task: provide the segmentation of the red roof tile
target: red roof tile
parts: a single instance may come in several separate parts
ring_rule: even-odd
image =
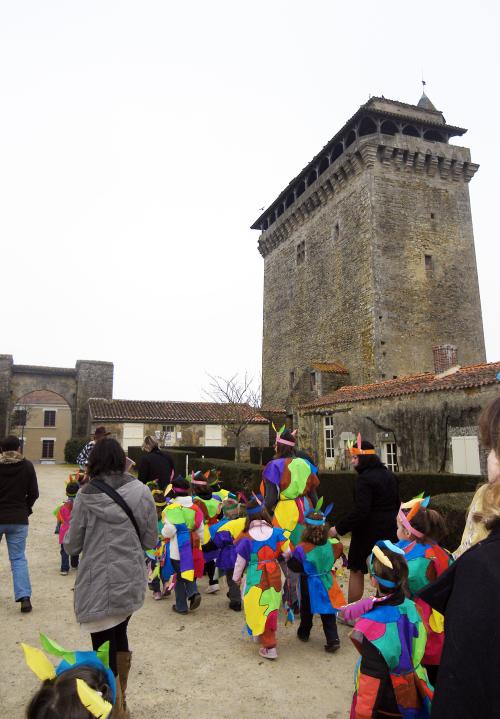
[[[221,424],[229,422],[240,422],[243,416],[250,416],[250,424],[268,424],[268,420],[248,405],[234,405],[204,402],[160,401],[145,401],[93,398],[88,400],[92,421],[123,421],[146,422],[210,423]]]
[[[334,362],[313,362],[311,365],[312,368],[320,372],[325,373],[333,373],[337,374],[348,375],[349,372],[342,364]]]
[[[344,386],[333,392],[301,406],[301,409],[316,409],[338,404],[406,395],[417,393],[478,387],[498,382],[497,376],[500,371],[500,362],[494,362],[462,367],[449,374],[436,375],[432,373],[426,373],[398,378],[381,382],[355,386]]]

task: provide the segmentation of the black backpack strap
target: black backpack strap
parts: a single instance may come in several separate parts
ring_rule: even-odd
[[[118,504],[128,516],[134,527],[140,542],[141,542],[141,538],[140,531],[132,511],[127,503],[120,494],[102,480],[96,479],[91,479],[92,485],[96,487],[106,494]]]

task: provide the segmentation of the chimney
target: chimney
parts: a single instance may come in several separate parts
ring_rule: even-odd
[[[457,347],[450,344],[441,344],[433,347],[434,365],[435,374],[440,374],[458,365],[457,358]]]

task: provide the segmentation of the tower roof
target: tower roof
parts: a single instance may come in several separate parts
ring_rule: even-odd
[[[427,95],[426,94],[424,90],[420,99],[417,105],[417,107],[427,110],[432,111],[437,111],[434,105]]]

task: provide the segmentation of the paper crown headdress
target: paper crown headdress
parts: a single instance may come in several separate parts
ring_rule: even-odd
[[[167,503],[165,498],[165,494],[168,494],[169,488],[171,489],[171,484],[166,489],[167,491],[165,493],[159,489],[154,489],[151,491],[156,507],[165,507]]]
[[[418,538],[423,538],[424,534],[412,526],[411,521],[420,509],[421,508],[426,508],[430,501],[430,496],[424,497],[422,492],[421,494],[405,503],[401,504],[397,517],[400,522],[409,533]]]
[[[334,503],[329,503],[322,513],[321,509],[324,499],[322,496],[317,502],[315,508],[313,508],[306,496],[304,499],[304,519],[305,523],[314,526],[322,526],[326,523],[326,519],[333,509]],[[321,517],[317,516],[313,517],[309,515],[321,515]]]
[[[51,680],[71,669],[81,666],[93,667],[102,671],[106,674],[107,682],[111,689],[114,703],[116,699],[116,684],[114,675],[109,666],[109,641],[104,643],[97,651],[70,651],[63,649],[59,644],[40,633],[40,641],[43,648],[47,653],[61,658],[59,665],[55,668],[50,660],[40,649],[21,643],[27,665],[41,681]],[[111,713],[112,704],[105,700],[99,692],[93,689],[83,680],[77,679],[77,691],[81,702],[96,719],[105,719]]]
[[[380,577],[375,572],[373,564],[374,558],[380,561],[380,563],[388,568],[392,569],[394,568],[391,560],[382,550],[383,548],[400,555],[405,555],[404,551],[389,540],[380,540],[373,547],[369,560],[369,565],[370,575],[374,577],[381,586],[388,588],[394,588],[397,586],[395,582]]]
[[[295,436],[298,430],[294,430],[290,433],[294,440],[288,440],[281,438],[286,429],[286,425],[284,423],[279,430],[275,426],[273,421],[272,426],[273,429],[276,433],[276,437],[275,442],[290,446],[295,446],[296,442],[295,441]]]
[[[347,444],[347,449],[349,450],[350,454],[355,456],[360,455],[375,455],[376,453],[375,449],[372,448],[368,449],[362,449],[362,442],[361,433],[358,432],[356,443],[354,446],[354,440],[349,440]]]
[[[196,472],[192,471],[191,476],[187,478],[191,483],[193,485],[200,487],[208,487],[208,480],[210,476],[210,470],[206,471],[208,472],[203,473],[200,471]]]

